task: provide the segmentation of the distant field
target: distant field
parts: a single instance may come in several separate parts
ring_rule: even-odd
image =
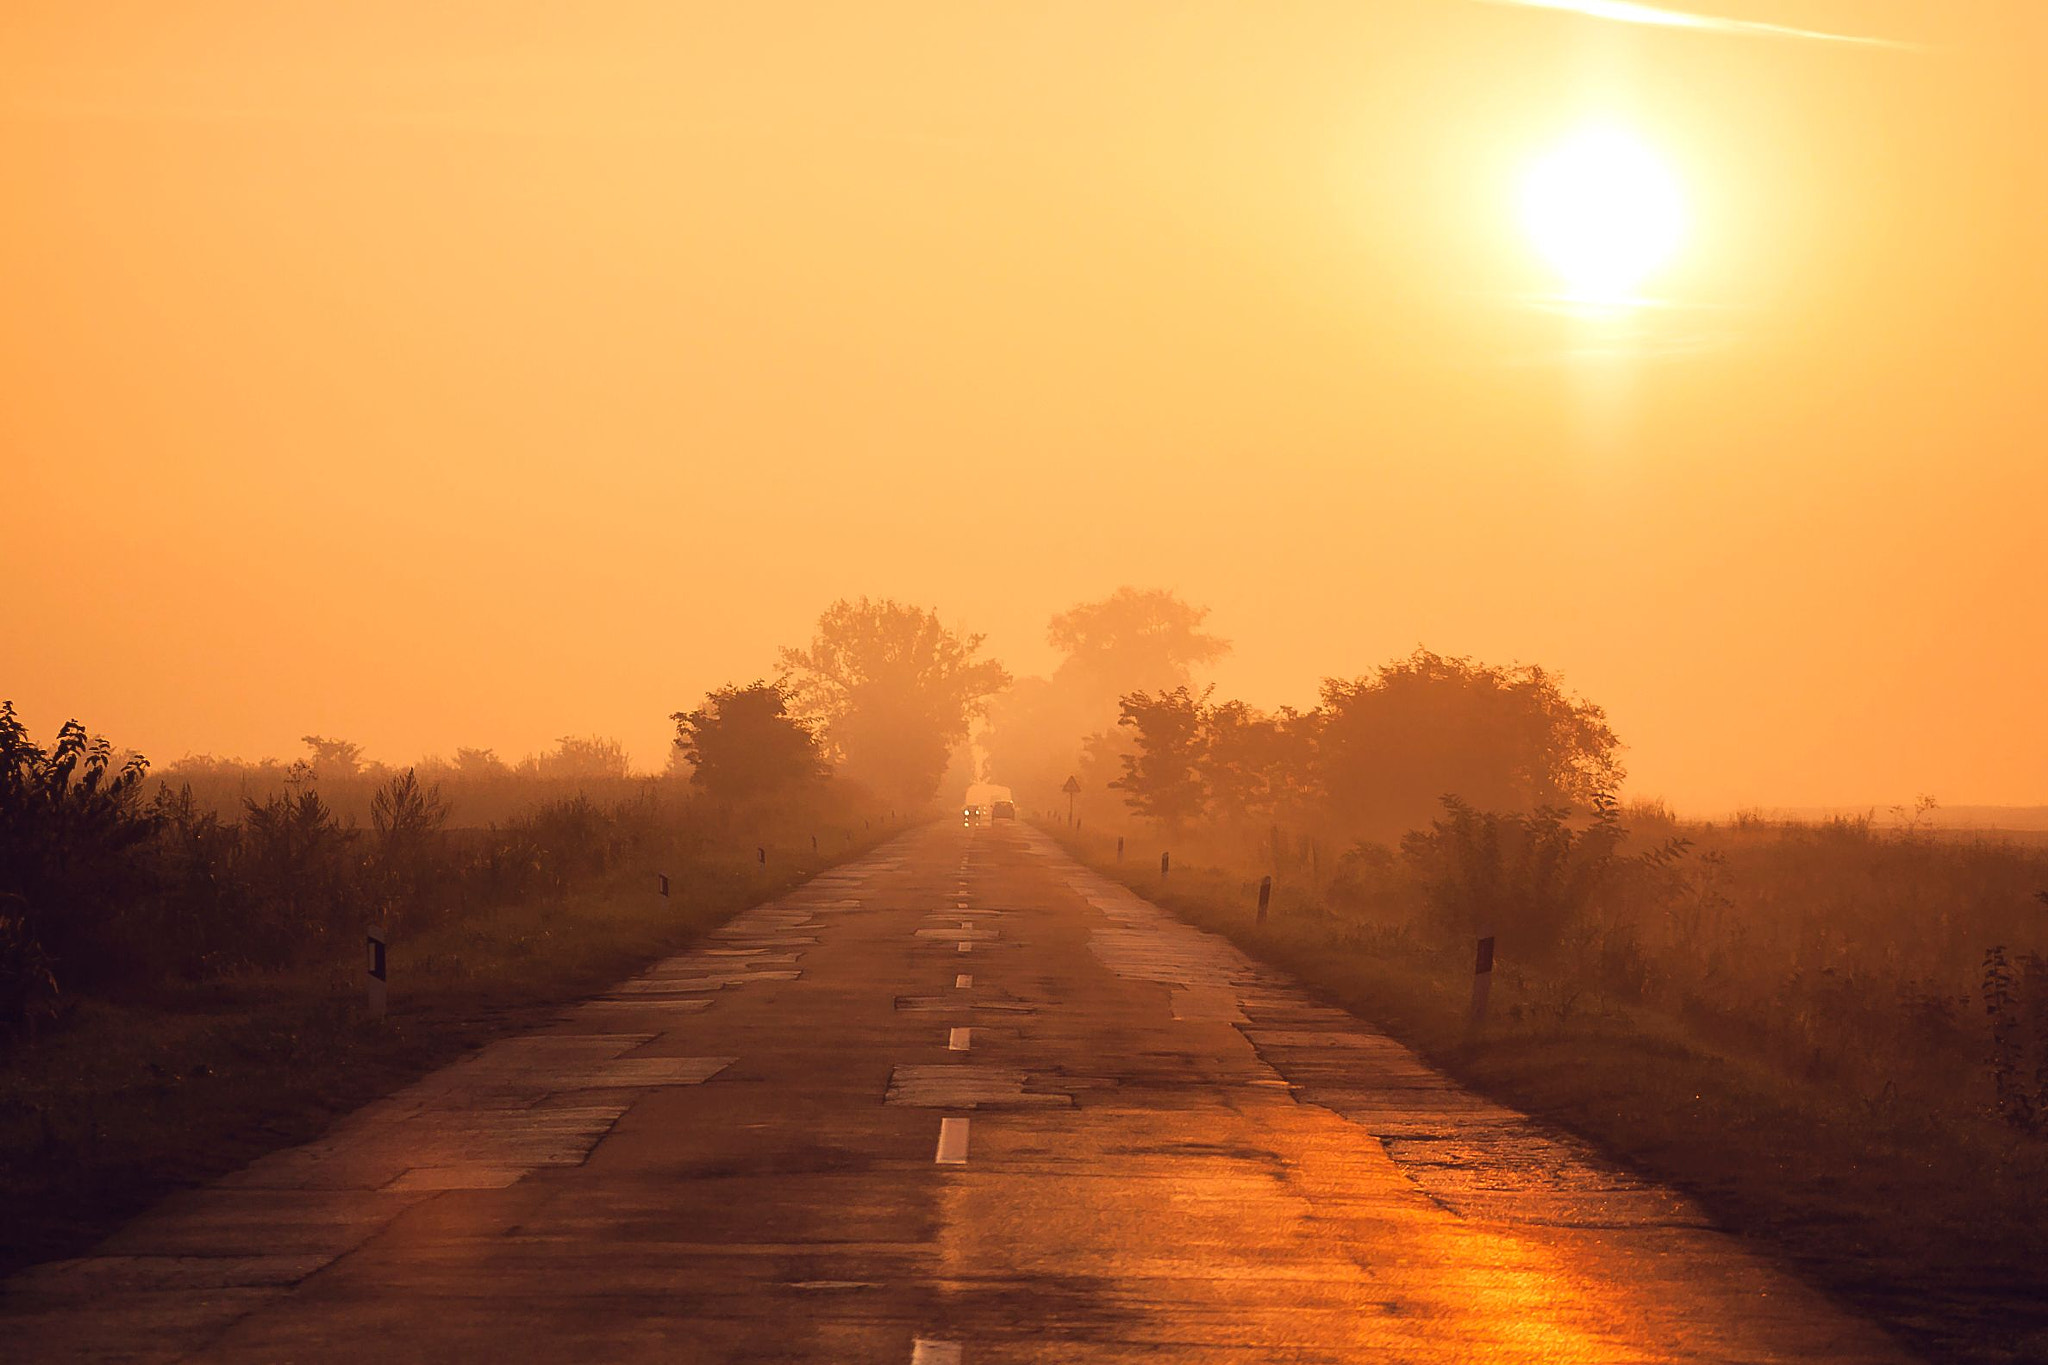
[[[1923,816],[1923,827],[1934,832],[1995,832],[2048,835],[2048,806],[1939,806]],[[1878,828],[1896,828],[1913,823],[1910,813],[1903,818],[1884,807],[1842,807],[1774,808],[1760,812],[1769,819],[1799,823],[1815,823],[1829,820],[1867,818]]]

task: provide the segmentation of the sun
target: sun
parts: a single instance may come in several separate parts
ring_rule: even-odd
[[[1573,134],[1530,164],[1522,182],[1521,217],[1534,246],[1558,273],[1569,297],[1586,302],[1621,303],[1633,299],[1639,287],[1671,258],[1683,237],[1685,200],[1678,180],[1650,148],[1622,129],[1594,125]]]

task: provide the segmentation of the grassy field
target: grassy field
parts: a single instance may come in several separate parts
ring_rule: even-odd
[[[83,1251],[108,1230],[166,1192],[230,1171],[263,1152],[311,1138],[336,1117],[487,1041],[543,1021],[557,1005],[599,990],[650,960],[677,950],[738,912],[887,837],[845,835],[814,853],[808,835],[770,843],[758,862],[755,840],[700,839],[647,857],[674,877],[670,900],[660,902],[644,869],[618,870],[601,881],[439,924],[390,948],[390,1015],[379,1023],[363,1017],[361,964],[353,955],[312,968],[160,983],[145,991],[73,1000],[61,1024],[33,1041],[17,1040],[0,1059],[0,1272]]]
[[[1577,1132],[1627,1164],[1691,1192],[1724,1227],[1765,1242],[1805,1277],[1894,1329],[1911,1346],[1937,1359],[1991,1362],[2048,1360],[2048,1142],[1991,1114],[1966,1002],[1942,995],[1938,1028],[1879,1016],[1931,1009],[1918,992],[1871,985],[1870,1020],[1820,1018],[1812,993],[1837,989],[1833,969],[1755,969],[1778,983],[1774,993],[1731,982],[1723,995],[1787,1014],[1737,1027],[1698,990],[1610,992],[1566,959],[1504,964],[1496,971],[1488,1023],[1476,1037],[1467,1027],[1473,951],[1469,941],[1430,931],[1399,904],[1343,895],[1304,877],[1281,877],[1268,923],[1255,923],[1257,864],[1177,842],[1170,877],[1158,873],[1158,838],[1139,839],[1119,862],[1113,835],[1048,827],[1078,857],[1196,925],[1218,933],[1412,1046],[1463,1083]],[[1711,936],[1753,948],[1774,925],[1745,925],[1743,875],[1784,877],[1788,855],[1765,848],[1760,835],[1755,860],[1738,860]],[[1989,859],[1963,855],[1921,858],[1916,866],[1955,866],[1975,895]],[[1936,1045],[1957,1049],[1948,1076],[1937,1076]],[[1894,847],[1874,844],[1859,857],[1896,859]],[[1846,901],[1832,913],[1875,919]],[[1817,982],[1803,995],[1785,980]],[[1919,1052],[1900,1041],[1926,1035]]]

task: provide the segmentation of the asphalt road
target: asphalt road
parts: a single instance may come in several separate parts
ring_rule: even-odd
[[[1886,1339],[1708,1225],[1681,1197],[1616,1171],[1565,1138],[1456,1087],[1349,1015],[1312,1003],[1284,978],[1078,867],[1035,831],[929,827],[745,914],[700,947],[571,1010],[548,1030],[500,1042],[345,1120],[318,1142],[272,1155],[217,1185],[170,1199],[84,1258],[32,1270],[0,1297],[0,1354],[13,1361],[433,1362],[546,1360],[700,1362],[1426,1362],[1895,1361]]]

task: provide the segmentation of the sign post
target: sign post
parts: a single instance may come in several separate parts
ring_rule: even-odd
[[[1170,869],[1170,852],[1163,851],[1160,860],[1160,872],[1163,880],[1169,875]]]
[[[366,1010],[369,1018],[378,1019],[385,1017],[387,1006],[387,940],[385,930],[379,926],[367,929],[366,942],[368,953],[366,984]]]
[[[1071,775],[1061,789],[1069,798],[1069,826],[1075,825],[1075,799],[1082,789],[1077,777]]]
[[[1266,922],[1272,889],[1272,878],[1269,874],[1262,878],[1258,891],[1257,902],[1257,922],[1262,923]]]
[[[1489,932],[1478,938],[1469,1023],[1475,1030],[1483,1023],[1486,1015],[1495,951],[1495,936]]]

